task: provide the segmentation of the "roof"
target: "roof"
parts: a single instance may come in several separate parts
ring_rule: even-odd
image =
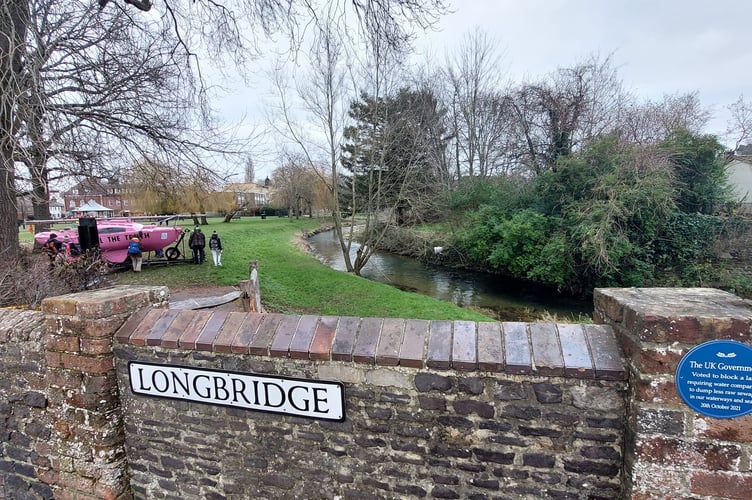
[[[103,206],[92,199],[87,202],[79,207],[72,211],[79,212],[102,212],[111,211],[113,210]]]

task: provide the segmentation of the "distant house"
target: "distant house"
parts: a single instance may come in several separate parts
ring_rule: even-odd
[[[252,182],[246,182],[244,183],[232,183],[228,184],[224,187],[223,192],[232,193],[237,207],[241,207],[242,211],[253,213],[259,211],[262,207],[267,206],[269,202],[270,190],[269,186]]]
[[[736,201],[740,203],[738,212],[743,214],[752,215],[752,144],[738,148],[732,157],[731,161],[727,164],[726,169],[730,183],[732,187]]]
[[[53,219],[58,219],[63,217],[64,209],[64,205],[57,201],[51,201],[49,205],[50,217]]]
[[[17,217],[19,221],[25,219],[29,220],[34,218],[33,212],[34,210],[31,197],[27,195],[17,197]],[[51,219],[59,219],[63,217],[64,207],[62,203],[52,198],[49,203],[49,214]]]

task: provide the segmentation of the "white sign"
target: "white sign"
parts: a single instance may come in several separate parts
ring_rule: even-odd
[[[238,373],[215,370],[131,362],[129,366],[131,389],[136,394],[189,401],[312,418],[339,421],[344,421],[344,388],[341,383],[335,382],[316,381],[251,374]]]

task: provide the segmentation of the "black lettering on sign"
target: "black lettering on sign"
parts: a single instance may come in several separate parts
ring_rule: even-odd
[[[244,409],[336,421],[344,421],[344,386],[338,382],[309,380],[206,369],[135,362],[129,362],[129,373],[132,393],[141,395],[190,401],[205,404],[236,407]]]

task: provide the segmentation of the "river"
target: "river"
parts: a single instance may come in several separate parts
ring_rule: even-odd
[[[542,287],[494,275],[428,265],[412,258],[386,253],[375,253],[360,273],[363,277],[397,287],[403,290],[426,295],[450,302],[462,307],[470,307],[492,310],[497,318],[504,321],[529,321],[539,318],[555,318],[562,321],[576,321],[592,317],[592,302],[561,295]],[[325,231],[311,237],[307,240],[320,261],[336,270],[345,271],[344,259],[334,231]],[[358,246],[355,242],[352,246],[353,257]]]

